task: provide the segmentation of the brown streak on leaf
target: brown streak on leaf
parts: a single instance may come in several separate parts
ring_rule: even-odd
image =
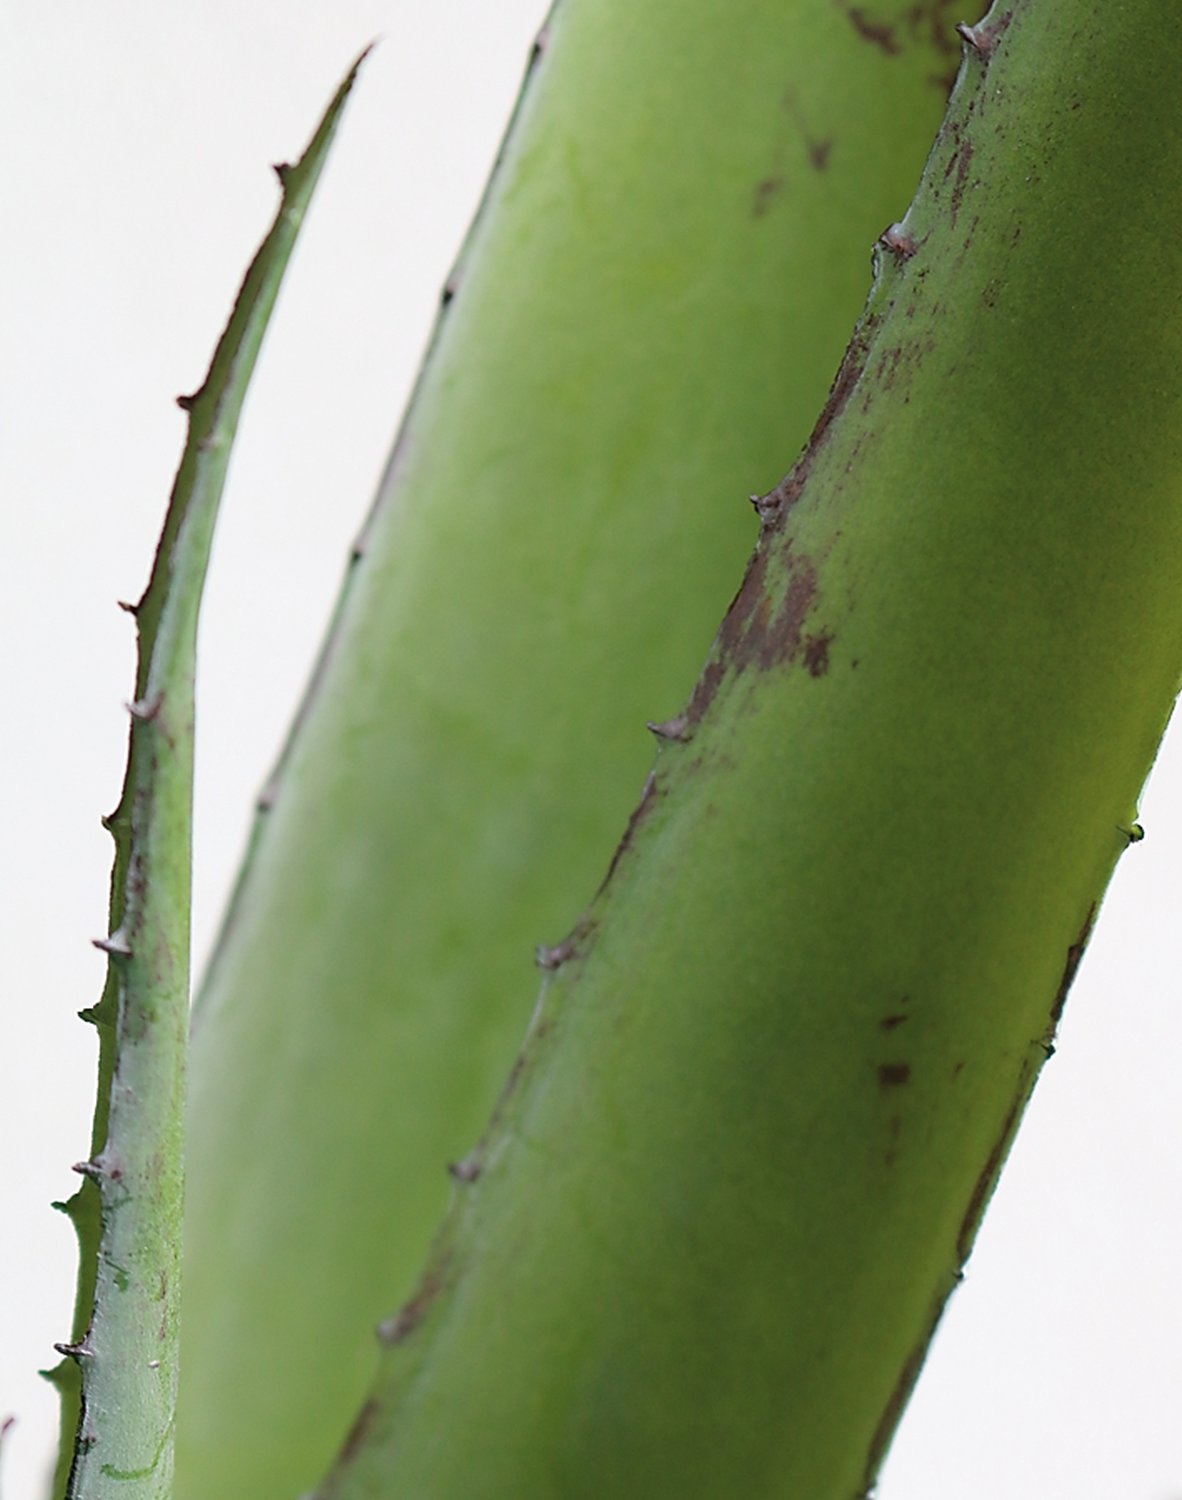
[[[804,643],[804,663],[810,675],[815,678],[823,677],[829,670],[829,649],[834,637],[825,631],[806,637]]]
[[[1049,1044],[1055,1037],[1069,991],[1079,966],[1094,924],[1097,908],[1093,902],[1075,940],[1067,949],[1066,960],[1057,991],[1051,1008],[1048,1027],[1042,1040]]]
[[[977,1228],[998,1175],[1026,1097],[1026,1090],[1022,1087],[1008,1110],[1000,1130],[977,1178],[959,1228],[956,1246],[958,1262],[962,1264],[968,1259]]]
[[[851,5],[844,0],[839,0],[841,8],[857,32],[864,40],[877,47],[891,57],[901,54],[902,48],[894,27],[881,21],[876,21],[868,16],[864,7]]]
[[[630,848],[638,830],[655,805],[660,794],[655,773],[650,773],[646,780],[640,801],[632,811],[623,836],[613,854],[608,870],[600,887],[600,892],[609,884],[621,861]],[[575,938],[580,935],[580,929],[576,928]]]
[[[888,1445],[920,1372],[943,1310],[946,1296],[938,1296],[926,1331],[907,1357],[891,1390],[869,1443],[860,1500],[871,1495],[875,1479]]]
[[[754,217],[759,218],[765,216],[768,212],[774,199],[784,190],[785,180],[782,175],[772,175],[762,179],[756,186],[753,197],[753,205],[752,210]]]
[[[342,1465],[350,1463],[360,1450],[380,1410],[379,1404],[373,1397],[364,1403],[341,1448],[337,1462]]]
[[[428,1268],[415,1294],[407,1301],[396,1315],[379,1325],[378,1336],[382,1343],[388,1346],[402,1342],[416,1329],[443,1288],[449,1257],[445,1254]]]

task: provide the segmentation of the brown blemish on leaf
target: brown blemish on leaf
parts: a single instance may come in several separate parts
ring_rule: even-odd
[[[765,216],[768,212],[774,199],[784,190],[785,180],[781,174],[766,176],[757,184],[754,192],[752,210],[754,217],[759,218]]]
[[[891,57],[901,56],[907,51],[922,48],[934,51],[937,55],[950,58],[958,56],[960,48],[953,17],[961,0],[918,0],[896,21],[887,21],[869,4],[852,4],[847,0],[837,0],[838,5],[861,38]],[[955,79],[955,68],[949,68],[946,72],[931,76],[931,81],[947,92]]]
[[[829,647],[833,639],[831,634],[823,632],[804,638],[804,663],[810,675],[815,678],[823,677],[829,670]]]
[[[380,1410],[378,1401],[371,1397],[364,1403],[339,1452],[338,1464],[348,1464],[359,1453]]]
[[[1062,1016],[1068,994],[1083,955],[1093,927],[1097,908],[1093,902],[1075,940],[1067,949],[1066,960],[1057,991],[1051,1008],[1048,1027],[1042,1039],[1046,1045],[1052,1043]]]
[[[787,589],[773,617],[766,584],[773,535],[781,529],[787,514],[802,494],[812,468],[832,426],[849,401],[865,368],[868,348],[879,319],[874,314],[865,318],[852,338],[806,448],[792,470],[756,504],[763,520],[761,539],[749,562],[742,582],[719,629],[711,656],[696,684],[684,717],[688,730],[698,726],[729,670],[740,673],[754,662],[765,669],[795,659],[801,647],[804,620],[814,604],[818,588],[816,572],[811,560],[803,554],[793,555],[790,545],[783,545],[778,553],[788,572]]]
[[[395,1316],[382,1322],[377,1331],[379,1339],[384,1345],[391,1346],[402,1342],[416,1329],[443,1288],[449,1258],[445,1255],[428,1268],[417,1291],[403,1306]]]
[[[864,40],[891,56],[899,55],[903,47],[897,36],[895,27],[867,15],[865,7],[848,4],[845,0],[839,0],[839,4],[856,31]]]
[[[813,169],[819,172],[826,170],[834,143],[833,137],[820,138],[814,135],[808,126],[795,89],[790,87],[783,92],[782,104],[785,111],[793,120],[803,141],[808,159]]]
[[[650,773],[646,780],[640,801],[632,811],[624,833],[612,857],[608,870],[600,887],[600,892],[608,885],[621,861],[630,848],[639,828],[655,806],[660,794],[655,773]],[[588,932],[587,924],[583,922],[576,929],[569,943]]]
[[[801,486],[833,423],[845,407],[864,369],[871,336],[878,323],[877,317],[872,316],[865,319],[850,341],[822,411],[814,427],[801,462],[793,472],[799,474],[803,464],[805,472],[800,477]]]
[[[920,0],[908,10],[905,20],[911,40],[919,45],[926,44],[942,55],[951,57],[959,54],[959,41],[954,17],[961,8],[962,0]]]
[[[955,171],[955,180],[952,186],[950,201],[950,214],[952,225],[955,226],[958,214],[962,206],[972,161],[973,147],[970,138],[964,137],[960,141],[945,170],[945,180]]]
[[[871,1495],[877,1474],[888,1445],[917,1379],[941,1316],[947,1293],[936,1297],[927,1329],[907,1357],[892,1388],[869,1444],[859,1500],[866,1500]]]
[[[548,49],[550,38],[550,29],[549,24],[544,24],[537,33],[532,44],[528,65],[531,69],[545,54]]]
[[[894,1012],[883,1017],[879,1023],[880,1029],[886,1031],[890,1031],[905,1023],[910,1019],[906,1014],[899,1012]]]
[[[766,670],[779,664],[793,661],[801,650],[804,623],[813,605],[818,590],[815,570],[807,558],[796,558],[787,550],[786,557],[790,571],[788,587],[781,605],[769,623],[764,623],[765,607],[757,610],[755,626],[744,639],[734,656],[735,669],[740,673],[753,660]]]
[[[909,1082],[911,1074],[911,1065],[906,1062],[892,1062],[880,1064],[877,1069],[878,1082],[883,1089],[902,1086]]]
[[[968,1259],[976,1231],[997,1178],[1027,1095],[1027,1090],[1022,1087],[1010,1106],[997,1137],[976,1180],[958,1232],[956,1248],[958,1261],[962,1264]]]

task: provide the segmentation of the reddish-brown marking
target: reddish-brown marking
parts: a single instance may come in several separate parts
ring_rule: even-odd
[[[962,204],[971,166],[974,147],[971,140],[966,137],[961,144],[957,168],[956,182],[953,189],[950,206],[953,225]]]
[[[380,1410],[378,1401],[371,1397],[363,1405],[340,1450],[337,1462],[341,1464],[349,1463],[359,1452]]]
[[[655,773],[650,773],[646,780],[640,801],[632,811],[624,833],[612,857],[608,870],[600,887],[600,891],[606,888],[625,854],[630,849],[638,829],[657,803],[659,790]],[[589,930],[589,925],[584,921],[579,924],[569,940],[572,944]]]
[[[394,1317],[386,1320],[379,1325],[378,1334],[380,1341],[389,1346],[402,1342],[417,1328],[443,1287],[447,1261],[446,1257],[429,1268],[425,1274],[419,1288]]]
[[[885,1031],[890,1031],[903,1024],[910,1019],[906,1014],[897,1012],[886,1015],[879,1022],[879,1027]]]
[[[863,7],[842,3],[841,7],[855,29],[862,38],[891,56],[897,55],[903,50],[893,26],[872,19],[867,16]]]
[[[892,1062],[880,1064],[877,1069],[877,1074],[880,1086],[884,1088],[903,1086],[909,1082],[911,1074],[911,1065],[906,1062]]]
[[[962,0],[923,0],[919,0],[907,13],[905,17],[911,39],[918,44],[927,44],[937,52],[947,56],[954,56],[959,54],[959,42],[953,17]]]
[[[1076,974],[1092,930],[1097,908],[1093,903],[1075,940],[1067,949],[1066,960],[1057,991],[1051,1008],[1048,1027],[1042,1040],[1046,1043],[1052,1042],[1057,1031],[1069,991]]]
[[[779,664],[794,660],[801,648],[804,622],[814,602],[817,591],[816,572],[806,558],[796,559],[789,552],[787,560],[790,571],[788,587],[782,604],[770,623],[750,632],[736,658],[736,667],[740,672],[754,658],[762,668],[769,669]]]
[[[815,170],[822,171],[826,170],[834,142],[832,137],[818,138],[812,134],[800,105],[795,88],[790,86],[782,95],[782,104],[784,109],[794,121],[801,135],[810,163]]]
[[[774,199],[784,190],[785,180],[781,174],[763,178],[755,187],[752,212],[756,218],[765,216],[769,210]]]
[[[829,670],[829,648],[833,638],[831,634],[823,632],[804,638],[804,663],[810,675],[815,678],[823,677]]]
[[[954,11],[960,0],[919,0],[906,11],[897,24],[874,14],[871,5],[851,5],[848,0],[836,0],[839,6],[861,38],[891,56],[898,56],[913,48],[930,48],[938,54],[951,57],[959,54],[959,45],[953,22]],[[931,79],[947,91],[955,78],[955,71]]]
[[[998,1175],[1026,1098],[1026,1091],[1023,1087],[1010,1106],[999,1133],[977,1178],[959,1228],[957,1239],[957,1260],[962,1264],[968,1259],[977,1228]]]
[[[916,1381],[943,1311],[945,1296],[939,1296],[925,1333],[907,1357],[892,1388],[870,1441],[863,1478],[862,1500],[870,1496],[885,1451]]]

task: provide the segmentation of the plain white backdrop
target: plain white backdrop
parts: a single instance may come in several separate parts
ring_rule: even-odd
[[[57,1417],[54,1395],[35,1375],[68,1331],[75,1263],[72,1229],[48,1204],[74,1190],[69,1164],[86,1154],[93,1092],[94,1036],[74,1015],[100,993],[104,964],[87,940],[104,929],[110,846],[97,821],[119,794],[133,664],[131,624],[114,603],[142,592],[184,430],[172,396],[198,386],[243,270],[275,208],[270,162],[297,154],[347,63],[372,37],[382,38],[357,87],[265,347],[232,470],[205,606],[199,696],[195,941],[200,964],[241,848],[254,793],[264,780],[332,603],[349,543],[366,510],[432,319],[440,288],[491,163],[545,0],[350,0],[303,9],[271,0],[208,0],[199,9],[71,0],[31,8],[6,0],[0,74],[3,176],[0,397],[0,772],[4,789],[3,1042],[0,1052],[0,1413],[17,1416],[3,1455],[8,1500],[41,1497]],[[1182,1357],[1179,965],[1182,961],[1182,736],[1174,736],[1142,805],[1147,838],[1124,859],[1069,1005],[1060,1040],[886,1468],[879,1500],[1181,1500]]]

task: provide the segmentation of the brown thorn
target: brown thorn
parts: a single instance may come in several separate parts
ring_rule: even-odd
[[[762,523],[767,523],[777,515],[780,509],[782,498],[778,488],[764,495],[752,494],[747,496]]]
[[[449,1163],[447,1169],[454,1180],[465,1184],[469,1184],[477,1180],[482,1170],[482,1163],[472,1154],[458,1161]]]
[[[684,742],[688,737],[688,723],[686,715],[682,713],[664,721],[646,721],[646,728],[660,741]]]

